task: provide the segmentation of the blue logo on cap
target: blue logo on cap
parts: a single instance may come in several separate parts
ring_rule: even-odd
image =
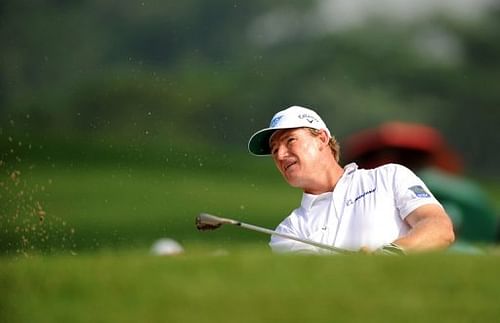
[[[272,119],[270,125],[271,128],[274,128],[276,125],[277,127],[277,125],[282,118],[284,116],[280,115],[282,116],[278,116]]]

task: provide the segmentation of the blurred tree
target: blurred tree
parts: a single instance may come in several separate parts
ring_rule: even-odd
[[[340,15],[328,16],[325,7],[334,1],[269,1],[191,0],[181,2],[147,1],[118,2],[109,0],[52,1],[48,0],[34,2],[6,0],[0,6],[0,127],[17,120],[17,131],[43,131],[46,136],[65,134],[68,138],[89,134],[114,137],[141,136],[146,132],[169,136],[185,129],[185,135],[208,142],[232,145],[244,149],[248,135],[256,128],[266,123],[275,111],[287,105],[300,104],[319,109],[338,137],[392,119],[427,123],[440,129],[476,172],[499,174],[495,167],[500,160],[500,153],[488,148],[500,144],[496,131],[499,115],[500,94],[496,89],[500,66],[500,45],[495,40],[500,30],[499,7],[492,7],[481,19],[465,20],[439,13],[407,22],[373,16],[365,19],[363,24],[334,29],[325,28],[342,20]],[[488,142],[488,146],[477,143]]]

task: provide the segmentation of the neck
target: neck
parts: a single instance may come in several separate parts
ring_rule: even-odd
[[[345,170],[341,166],[336,163],[321,175],[323,176],[317,178],[319,179],[303,189],[304,192],[309,194],[318,195],[324,193],[333,191],[336,185],[343,174]]]

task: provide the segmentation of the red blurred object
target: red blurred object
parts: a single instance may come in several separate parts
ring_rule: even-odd
[[[427,167],[435,167],[447,172],[457,174],[461,173],[463,170],[462,162],[458,155],[449,147],[440,133],[435,129],[427,125],[394,121],[383,124],[376,128],[364,130],[352,135],[344,140],[342,144],[343,159],[349,162],[354,161],[361,167],[366,168],[371,168],[388,163],[398,163],[406,166],[415,171]]]

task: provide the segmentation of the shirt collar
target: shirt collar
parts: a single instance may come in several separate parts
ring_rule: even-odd
[[[316,201],[321,200],[327,198],[331,198],[332,194],[332,192],[327,192],[317,195],[305,193],[304,192],[301,201],[301,205],[305,210],[309,210]],[[339,183],[346,177],[351,175],[358,169],[358,165],[355,163],[350,163],[344,167],[344,173],[340,179],[339,178]]]
[[[351,175],[358,169],[358,165],[357,164],[353,162],[354,163],[350,163],[344,167],[344,175],[342,176],[347,176]]]
[[[331,198],[331,196],[332,192],[326,192],[318,195],[303,193],[301,204],[301,206],[307,210],[309,210],[316,201],[322,200],[327,198]]]

